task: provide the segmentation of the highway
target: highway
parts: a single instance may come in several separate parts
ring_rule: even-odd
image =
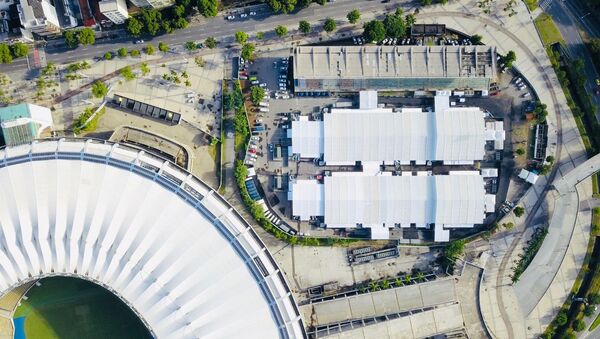
[[[380,1],[358,0],[339,0],[322,6],[314,3],[294,14],[273,14],[266,5],[257,5],[245,11],[254,10],[258,14],[241,20],[237,15],[235,20],[229,21],[224,18],[229,12],[223,12],[215,18],[201,18],[198,23],[192,23],[188,28],[154,37],[142,37],[146,43],[158,44],[159,41],[172,45],[182,44],[188,41],[202,41],[208,37],[213,36],[221,43],[219,47],[224,47],[233,42],[233,36],[236,31],[243,31],[248,33],[257,32],[272,32],[277,25],[288,26],[291,35],[296,31],[299,21],[304,20],[309,21],[314,28],[322,25],[326,17],[332,17],[338,22],[338,26],[347,23],[346,14],[353,9],[359,9],[361,13],[361,22],[356,25],[361,25],[365,18],[371,18],[375,16],[381,16],[387,12],[394,10],[401,5],[406,11],[418,3],[414,0],[404,1],[395,0],[383,5]],[[63,46],[56,46],[56,41],[50,41],[46,49],[46,57],[48,62],[61,63],[68,63],[100,56],[109,51],[114,51],[122,47],[129,49],[136,48],[142,48],[145,44],[137,45],[133,43],[135,39],[126,35],[124,31],[114,33],[123,36],[115,39],[98,39],[95,45],[70,49]],[[0,65],[0,72],[13,73],[26,70],[28,65],[16,60],[12,65]]]
[[[558,0],[553,0],[545,10],[552,16],[566,42],[566,48],[573,59],[581,58],[585,64],[585,72],[588,80],[586,86],[588,93],[592,95],[597,108],[596,117],[600,122],[600,95],[595,95],[594,91],[596,87],[595,79],[600,79],[600,70],[596,70],[589,54],[580,35],[579,30],[581,27],[591,37],[600,38],[600,33],[596,27],[586,20],[586,12],[579,8],[575,2]]]

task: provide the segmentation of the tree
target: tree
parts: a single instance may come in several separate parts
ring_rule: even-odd
[[[398,9],[394,14],[387,15],[384,20],[383,24],[386,30],[387,37],[394,38],[401,38],[405,36],[406,32],[406,23],[402,14],[402,10]]]
[[[525,150],[522,148],[518,148],[515,153],[520,156],[524,155],[525,154]]]
[[[386,279],[384,279],[381,284],[382,289],[388,289],[390,288],[390,284],[388,280]]]
[[[359,20],[361,15],[358,9],[354,9],[348,13],[347,16],[348,21],[353,24],[357,23]]]
[[[142,73],[142,77],[143,76],[147,75],[150,71],[150,69],[147,63],[145,62],[143,62],[142,64],[141,62],[140,69]]]
[[[444,248],[444,252],[443,252],[445,257],[451,259],[455,259],[462,255],[463,253],[465,244],[463,240],[455,240],[451,242]]]
[[[153,55],[155,53],[155,49],[153,45],[151,44],[147,44],[146,48],[144,49],[146,50],[144,50],[147,55]]]
[[[93,45],[95,42],[95,33],[91,28],[87,27],[80,30],[79,30],[77,35],[78,37],[79,43],[85,46],[89,45]]]
[[[279,25],[275,28],[275,32],[279,37],[283,37],[287,35],[288,31],[286,27],[281,25]]]
[[[475,34],[476,35],[472,35],[470,39],[470,42],[475,45],[478,45],[482,43],[482,37],[481,35]]]
[[[209,37],[205,40],[205,44],[209,49],[213,49],[216,48],[217,42],[215,38],[213,37]]]
[[[128,52],[126,48],[123,47],[121,48],[117,51],[118,56],[122,58],[126,57],[128,54]]]
[[[558,314],[555,319],[555,323],[559,326],[562,326],[566,324],[568,320],[568,316],[566,311],[565,310],[561,310]]]
[[[140,56],[141,53],[140,52],[138,49],[133,49],[130,51],[130,55],[133,57],[137,57]]]
[[[550,155],[546,157],[546,162],[551,163],[549,164],[553,164],[555,161],[555,157],[551,155]]]
[[[588,317],[593,315],[595,313],[596,309],[596,307],[592,305],[587,305],[583,311],[584,315]]]
[[[78,43],[78,40],[76,35],[74,31],[73,30],[63,31],[63,37],[65,40],[66,45],[70,48],[74,48],[77,47]]]
[[[258,86],[252,86],[251,89],[251,93],[250,98],[253,104],[258,105],[264,98],[265,94],[265,90],[262,88]]]
[[[422,7],[423,6],[428,6],[432,4],[432,0],[421,0]]]
[[[126,27],[126,28],[129,34],[135,37],[136,37],[140,36],[144,27],[143,26],[142,22],[141,22],[135,17],[131,17],[127,20]]]
[[[386,32],[385,27],[381,21],[373,20],[363,25],[364,29],[363,36],[367,42],[377,42],[383,40],[385,37]]]
[[[120,75],[123,76],[126,81],[129,81],[135,79],[136,77],[135,73],[133,73],[132,69],[130,66],[126,66],[120,70]]]
[[[299,22],[299,31],[303,33],[304,34],[309,34],[312,30],[312,28],[309,22],[304,20],[303,20]]]
[[[170,21],[165,20],[165,21],[162,22],[162,29],[168,34],[170,34],[175,30],[173,26],[172,26]]]
[[[511,68],[513,64],[516,60],[516,56],[515,52],[511,50],[507,54],[504,58],[504,63],[507,68]]]
[[[241,57],[245,59],[246,60],[254,60],[255,45],[251,43],[247,43],[242,46],[241,55]]]
[[[161,27],[161,22],[163,21],[161,12],[155,9],[141,9],[141,18],[144,25],[147,33],[152,36],[156,36]]]
[[[548,175],[550,173],[552,166],[549,164],[543,164],[540,170],[540,174],[543,175]]]
[[[277,12],[288,13],[294,10],[297,2],[297,0],[266,0],[267,3],[274,12]]]
[[[265,36],[264,32],[257,32],[256,34],[256,38],[260,40],[264,39],[264,34]]]
[[[172,26],[177,29],[183,29],[187,27],[189,23],[185,18],[181,17],[182,18],[178,18],[172,22]]]
[[[326,32],[329,33],[333,32],[336,28],[337,26],[335,20],[329,17],[326,19],[323,27]]]
[[[406,15],[405,20],[406,27],[407,29],[413,26],[416,22],[416,18],[414,14],[413,13],[409,13],[411,14]]]
[[[8,45],[3,43],[0,43],[0,63],[5,63],[9,64],[12,63],[12,59],[13,59]]]
[[[169,51],[169,48],[167,44],[162,42],[159,42],[158,47],[158,48],[161,52],[166,53]]]
[[[514,212],[515,216],[519,218],[524,215],[525,211],[524,207],[518,206],[514,208]]]
[[[180,18],[185,17],[185,15],[186,7],[180,4],[172,7],[172,11],[175,17]]]
[[[16,58],[23,57],[28,55],[29,49],[27,45],[21,42],[17,42],[11,46],[12,54],[14,58]]]
[[[199,0],[198,3],[198,9],[201,14],[206,17],[215,17],[218,13],[219,1],[217,0]]]
[[[248,37],[247,33],[246,33],[242,31],[239,31],[235,33],[235,39],[239,44],[243,44],[247,41]]]
[[[103,57],[104,57],[105,60],[111,60],[113,55],[112,54],[111,52],[106,52]]]
[[[510,230],[514,229],[515,226],[514,223],[510,222],[506,223],[503,223],[503,225],[506,230]]]
[[[588,295],[588,299],[587,297],[589,303],[595,305],[600,304],[600,294],[596,293],[595,293]]]
[[[197,49],[197,46],[195,42],[193,41],[187,41],[184,46],[189,51],[193,51]]]
[[[584,322],[580,319],[576,319],[573,323],[573,328],[576,332],[580,332],[584,330],[585,328],[586,327]]]
[[[104,83],[100,81],[96,81],[92,86],[91,89],[92,95],[96,98],[102,98],[108,93],[108,89]]]

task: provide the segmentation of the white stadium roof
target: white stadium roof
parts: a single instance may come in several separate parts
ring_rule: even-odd
[[[403,176],[381,176],[346,175],[342,176],[326,176],[324,183],[325,190],[324,211],[325,223],[331,227],[352,227],[359,223],[365,226],[385,224],[389,227],[393,227],[397,224],[433,224],[458,225],[479,224],[483,222],[485,217],[485,194],[483,178],[478,175]]]
[[[372,109],[366,110],[344,109],[332,109],[332,113],[324,115],[324,162],[381,161],[390,162],[395,160],[436,161],[470,161],[483,159],[485,151],[485,127],[483,113],[479,108],[461,107],[446,109],[440,112],[420,112],[413,110],[402,112],[393,112],[389,109]]]
[[[173,164],[128,146],[80,140],[52,140],[0,150],[0,292],[1,296],[25,282],[52,275],[69,275],[93,281],[109,289],[123,300],[139,316],[156,338],[233,338],[242,335],[246,338],[301,338],[306,336],[300,314],[282,273],[266,248],[251,228],[227,202],[207,185]]]

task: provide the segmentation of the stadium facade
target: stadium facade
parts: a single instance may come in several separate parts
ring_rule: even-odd
[[[245,338],[305,338],[306,334],[297,305],[281,271],[265,246],[245,220],[222,197],[203,182],[168,161],[132,147],[87,139],[62,139],[41,141],[0,150],[0,244],[0,298],[19,285],[47,276],[64,275],[90,280],[108,289],[124,301],[144,322],[155,338],[238,337],[242,332]]]

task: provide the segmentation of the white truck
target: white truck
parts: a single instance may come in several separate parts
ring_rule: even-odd
[[[259,103],[259,106],[262,107],[269,107],[269,103],[265,101],[263,101]]]

